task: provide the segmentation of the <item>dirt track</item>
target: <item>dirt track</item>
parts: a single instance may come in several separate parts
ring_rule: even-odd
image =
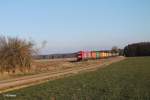
[[[116,62],[126,59],[123,57],[113,57],[115,58],[111,58],[98,60],[99,63],[98,63],[95,65],[92,64],[90,65],[78,67],[73,67],[66,69],[50,72],[43,73],[34,75],[19,77],[21,78],[15,78],[7,80],[4,80],[0,81],[0,93],[1,93],[14,90],[17,89],[23,88],[26,87],[33,85],[42,83],[49,80],[53,80],[59,78],[68,76],[76,74],[81,72],[95,70],[99,68],[104,67],[115,62]]]

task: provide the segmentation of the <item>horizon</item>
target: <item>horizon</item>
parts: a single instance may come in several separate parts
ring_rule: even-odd
[[[120,0],[81,0],[83,1],[77,0],[75,1],[71,0],[67,0],[63,1],[59,0],[55,1],[43,0],[44,1],[38,0],[28,0],[24,1],[14,0],[12,1],[1,1],[0,6],[0,35],[15,37],[17,37],[29,40],[34,40],[37,45],[35,46],[40,47],[43,41],[45,41],[45,47],[40,52],[40,54],[52,54],[71,53],[76,52],[82,50],[105,50],[110,49],[114,46],[121,48],[131,43],[144,42],[150,42],[150,29],[149,31],[150,23],[150,0],[124,0],[126,1]]]

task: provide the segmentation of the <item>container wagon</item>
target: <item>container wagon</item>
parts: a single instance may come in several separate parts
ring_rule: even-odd
[[[92,59],[96,59],[107,58],[116,56],[120,55],[117,53],[113,53],[110,51],[79,51],[77,54],[77,59],[78,61]]]

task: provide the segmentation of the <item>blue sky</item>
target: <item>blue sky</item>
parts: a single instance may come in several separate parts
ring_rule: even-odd
[[[93,50],[110,49],[114,45],[122,48],[129,43],[146,41],[150,41],[150,0],[0,0],[0,34],[7,36],[13,36],[13,37],[17,36],[21,38],[30,39],[34,40],[39,48],[42,41],[46,40],[47,44],[45,48],[41,50],[41,53],[47,54],[48,53],[54,53],[75,52],[81,50]]]

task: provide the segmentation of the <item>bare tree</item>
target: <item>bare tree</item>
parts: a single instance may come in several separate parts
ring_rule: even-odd
[[[20,38],[16,38],[0,36],[0,71],[2,72],[7,71],[8,73],[13,72],[11,73],[15,73],[16,69],[18,69],[23,72],[24,71],[27,69],[28,70],[30,69],[32,61],[32,55],[35,51],[34,52],[33,46],[34,44],[32,42],[24,40],[18,39]]]
[[[119,52],[119,48],[117,46],[113,46],[111,51],[115,53],[118,53]]]

